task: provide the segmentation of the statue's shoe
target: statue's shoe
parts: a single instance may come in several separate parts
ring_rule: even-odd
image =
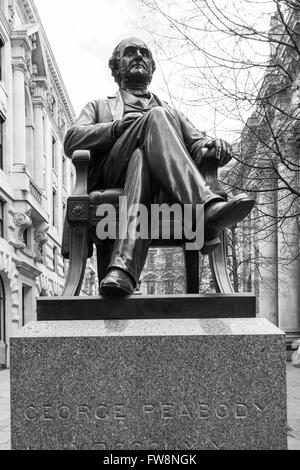
[[[214,250],[220,243],[219,234],[227,228],[237,224],[245,218],[251,211],[255,205],[255,201],[243,193],[239,195],[234,197],[229,202],[217,202],[213,203],[205,210],[204,217],[204,225],[205,223],[204,233],[205,243],[201,251],[202,254],[207,254]]]
[[[107,297],[124,297],[133,294],[135,288],[134,283],[130,275],[124,271],[120,269],[115,268],[111,268],[105,277],[100,284],[100,295]]]

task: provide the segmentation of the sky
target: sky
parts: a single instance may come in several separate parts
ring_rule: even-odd
[[[160,51],[153,49],[152,32],[161,27],[159,18],[154,19],[148,15],[139,0],[50,0],[34,0],[39,15],[75,111],[77,116],[88,101],[110,95],[117,91],[117,85],[111,75],[108,62],[114,48],[124,38],[134,36],[145,40],[152,48],[156,60]],[[149,89],[158,94],[160,98],[174,104],[170,95],[169,88],[165,86],[165,80],[169,81],[177,88],[172,66],[164,61],[162,70],[157,60],[157,69]],[[199,118],[199,114],[188,109],[188,116],[201,130],[207,121],[206,117]],[[177,108],[181,108],[181,103],[176,102]],[[186,111],[183,104],[183,111]]]
[[[204,92],[199,88],[189,85],[185,86],[185,67],[180,64],[175,67],[171,57],[172,45],[175,41],[170,40],[169,46],[165,46],[165,56],[160,49],[161,44],[157,32],[167,36],[171,33],[170,26],[162,25],[160,16],[151,17],[141,5],[140,0],[50,0],[34,0],[37,9],[75,111],[77,116],[88,101],[107,96],[113,94],[117,89],[117,85],[111,75],[108,62],[114,48],[124,38],[134,36],[144,39],[151,47],[156,59],[157,67],[150,89],[160,97],[184,111],[192,121],[199,129],[207,131],[210,136],[217,135],[230,141],[238,135],[242,128],[242,121],[238,126],[230,121],[220,113],[215,111],[216,105],[205,106],[201,108],[187,105],[188,96],[193,90],[200,99]],[[166,0],[170,7],[173,14],[177,2],[182,10],[182,0]],[[194,60],[191,54],[187,62]],[[151,31],[156,40],[152,41]],[[226,5],[228,0],[220,0]],[[262,2],[262,10],[266,2]],[[201,84],[201,76],[197,81]]]
[[[148,35],[137,26],[142,23],[138,20],[142,15],[138,0],[55,0],[48,1],[44,0],[35,0],[35,4],[68,92],[76,114],[78,114],[85,104],[91,100],[109,95],[117,91],[117,86],[112,77],[108,65],[108,61],[115,46],[124,38],[134,36],[147,40]]]

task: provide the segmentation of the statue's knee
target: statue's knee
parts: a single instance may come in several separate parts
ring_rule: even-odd
[[[153,108],[149,111],[149,116],[151,120],[151,121],[158,122],[165,121],[167,117],[166,114],[166,112],[164,108],[160,106]]]
[[[143,160],[144,156],[144,154],[143,150],[139,147],[140,148],[136,148],[132,154],[131,160],[133,160],[137,162]]]
[[[144,153],[142,149],[140,148],[136,148],[138,149],[135,149],[131,156],[129,166],[132,166],[136,168],[143,166],[144,157]]]

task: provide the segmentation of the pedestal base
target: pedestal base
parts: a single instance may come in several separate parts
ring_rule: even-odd
[[[12,449],[101,449],[105,450],[126,449],[194,450],[199,449],[287,449],[286,422],[286,382],[284,333],[264,319],[245,318],[241,319],[206,319],[73,321],[32,322],[25,327],[11,341],[11,351]]]

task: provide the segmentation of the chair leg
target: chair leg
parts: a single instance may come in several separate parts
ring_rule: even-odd
[[[107,269],[109,265],[112,253],[113,248],[113,244],[106,244],[103,246],[97,246],[97,268],[98,276],[99,288],[101,282],[104,278],[106,275]]]
[[[192,251],[183,249],[184,253],[186,273],[186,290],[187,294],[195,294],[199,293],[199,251]]]
[[[231,282],[228,270],[226,252],[227,254],[227,241],[226,232],[224,231],[221,235],[221,243],[219,247],[212,252],[209,256],[210,266],[215,286],[216,292],[219,293],[235,293],[234,288]]]
[[[62,296],[78,296],[80,292],[85,271],[86,264],[88,251],[88,238],[87,229],[86,225],[82,225],[78,226],[70,226],[70,248],[69,265],[64,288]]]

